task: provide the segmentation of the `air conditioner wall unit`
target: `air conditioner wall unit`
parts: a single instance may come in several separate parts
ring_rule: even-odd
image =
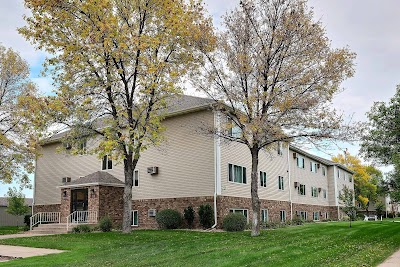
[[[321,186],[320,188],[319,186],[318,191],[321,192],[322,190]]]
[[[298,186],[298,182],[294,182],[294,187],[297,188]]]
[[[297,157],[297,153],[295,151],[293,154],[293,158],[296,159]]]
[[[320,166],[320,163],[317,163],[317,167],[319,170]]]
[[[158,167],[148,167],[147,169],[147,173],[152,174],[150,175],[158,174]]]
[[[148,212],[148,216],[151,217],[155,217],[156,215],[156,209],[149,209]]]

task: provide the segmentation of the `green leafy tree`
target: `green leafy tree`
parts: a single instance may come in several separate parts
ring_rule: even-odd
[[[340,154],[334,157],[332,157],[332,161],[340,163],[344,165],[354,172],[353,178],[354,180],[354,186],[356,199],[361,206],[366,212],[368,215],[368,209],[371,203],[378,201],[378,196],[385,196],[385,191],[383,188],[383,175],[381,171],[371,165],[367,165],[363,164],[359,158],[348,153],[344,154],[346,155]]]
[[[23,186],[29,186],[28,174],[33,172],[34,168],[35,150],[34,134],[31,130],[30,125],[23,117],[21,113],[25,108],[19,104],[19,100],[24,97],[36,94],[36,88],[29,79],[29,67],[27,63],[17,52],[10,48],[6,48],[0,44],[0,182],[9,183],[15,181]]]
[[[353,63],[355,55],[346,48],[332,49],[321,22],[313,20],[313,12],[306,5],[306,1],[300,0],[287,1],[277,0],[266,1],[260,0],[240,0],[240,5],[224,17],[223,30],[218,34],[216,51],[208,52],[200,46],[205,58],[203,68],[193,78],[193,85],[216,101],[216,107],[221,115],[221,129],[209,129],[212,133],[227,140],[244,144],[250,152],[252,161],[251,172],[252,236],[259,236],[260,220],[260,202],[258,194],[258,168],[260,151],[275,148],[279,142],[298,142],[310,141],[315,143],[319,140],[345,139],[354,136],[350,133],[342,134],[350,127],[344,127],[342,118],[330,105],[334,95],[340,91],[340,83],[354,74]]]
[[[340,209],[349,217],[350,225],[351,228],[352,226],[352,222],[356,217],[357,208],[354,204],[354,194],[353,190],[352,190],[346,186],[345,185],[339,195],[339,199],[342,205],[343,205]]]
[[[182,93],[178,85],[189,71],[195,68],[199,60],[194,44],[201,42],[205,50],[212,48],[212,29],[209,18],[205,16],[203,7],[199,1],[135,0],[130,1],[118,0],[65,0],[25,0],[25,5],[32,14],[26,18],[27,26],[18,30],[39,49],[45,50],[50,56],[45,64],[56,82],[56,96],[31,101],[39,117],[46,116],[39,123],[48,122],[41,128],[55,123],[66,126],[69,131],[64,141],[77,148],[84,138],[97,138],[98,144],[87,153],[97,153],[100,158],[106,155],[123,164],[125,180],[123,218],[123,232],[130,232],[132,197],[133,173],[142,152],[149,146],[160,142],[162,129],[160,122],[163,118],[165,106],[170,96]],[[76,148],[74,153],[85,153]]]
[[[25,204],[25,197],[21,190],[20,192],[15,188],[9,188],[8,193],[7,191],[8,203],[7,212],[12,215],[19,216],[29,213],[29,208],[30,207]]]

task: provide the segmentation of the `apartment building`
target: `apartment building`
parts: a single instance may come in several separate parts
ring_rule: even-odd
[[[201,129],[218,126],[222,117],[212,109],[213,100],[189,96],[183,96],[168,109],[168,114],[163,122],[165,141],[160,145],[144,151],[135,170],[132,203],[132,227],[149,228],[157,228],[155,217],[157,211],[168,208],[176,209],[182,212],[189,204],[196,209],[202,204],[207,203],[214,207],[217,227],[229,212],[242,212],[250,222],[252,215],[250,193],[250,184],[251,158],[249,150],[242,144],[228,142],[217,137],[205,134]],[[344,185],[354,189],[352,171],[341,165],[306,152],[294,146],[281,143],[260,152],[259,169],[260,173],[259,188],[263,221],[268,222],[289,220],[298,216],[306,220],[340,219],[338,196]],[[96,219],[108,215],[118,224],[122,221],[123,165],[107,157],[100,159],[95,155],[71,155],[68,151],[57,153],[57,147],[61,146],[63,133],[46,140],[41,149],[42,156],[37,159],[34,186],[34,213],[58,213],[60,222],[66,222],[71,219],[72,214],[83,213],[85,219],[90,212]],[[85,143],[88,149],[98,142],[94,139]]]

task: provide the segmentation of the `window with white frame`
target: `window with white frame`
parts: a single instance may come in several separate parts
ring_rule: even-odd
[[[299,155],[297,155],[297,167],[302,168],[304,169],[305,167],[305,158]]]
[[[321,171],[323,176],[326,176],[326,167],[325,166],[321,166]]]
[[[134,185],[132,186],[136,187],[139,187],[139,170],[135,170],[134,173]]]
[[[280,190],[284,190],[284,178],[282,176],[278,176],[278,189]]]
[[[285,210],[281,210],[280,213],[280,220],[281,222],[285,222],[286,220],[286,211]]]
[[[316,187],[311,187],[311,196],[314,197],[318,197],[318,188]]]
[[[107,155],[106,154],[103,158],[102,163],[102,170],[111,170],[112,168],[112,160],[111,156]]]
[[[277,154],[280,156],[284,155],[283,154],[283,143],[282,142],[278,142],[277,145]]]
[[[337,178],[339,179],[341,175],[340,174],[340,169],[338,167],[337,172]]]
[[[268,221],[268,210],[266,209],[262,209],[261,212],[261,221],[265,223],[269,222]]]
[[[315,221],[319,221],[320,219],[320,213],[318,210],[317,212],[313,212],[313,220]]]
[[[301,220],[306,221],[307,219],[307,212],[305,211],[300,211],[299,214]]]
[[[246,178],[246,168],[244,167],[231,164],[228,164],[228,180],[231,182],[245,184],[247,183]]]
[[[328,212],[325,212],[325,219],[328,219],[329,215],[328,216]]]
[[[267,187],[266,182],[267,184],[267,177],[266,172],[260,171],[260,186],[263,187]]]
[[[323,196],[326,200],[327,196],[327,190],[324,189],[323,192]]]
[[[230,125],[231,123],[229,130],[228,129],[229,136],[236,138],[240,138],[242,134],[242,129],[238,126],[230,119],[229,120]]]
[[[138,210],[133,210],[132,213],[132,219],[131,226],[138,226]]]
[[[351,173],[349,176],[349,182],[352,182],[353,180]]]
[[[299,184],[297,190],[298,188],[298,194],[301,195],[306,195],[306,188],[304,184]]]
[[[247,220],[248,220],[248,210],[246,209],[230,209],[230,212],[233,213],[239,213],[244,215]]]
[[[87,142],[88,141],[84,140],[80,142],[79,145],[79,150],[84,153],[85,151],[86,153],[87,147]]]
[[[310,171],[314,173],[317,173],[317,163],[312,161],[310,163]]]

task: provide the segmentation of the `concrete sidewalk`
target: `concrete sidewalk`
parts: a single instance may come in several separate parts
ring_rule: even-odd
[[[400,267],[400,250],[399,250],[393,254],[393,255],[388,258],[382,263],[377,267]]]
[[[17,246],[5,245],[0,245],[0,262],[11,260],[6,258],[23,258],[36,256],[40,256],[65,252],[65,251],[53,249],[36,248],[28,247]],[[24,233],[19,234],[0,235],[0,239],[22,238],[27,237],[41,236],[50,235],[48,234],[40,234]]]

